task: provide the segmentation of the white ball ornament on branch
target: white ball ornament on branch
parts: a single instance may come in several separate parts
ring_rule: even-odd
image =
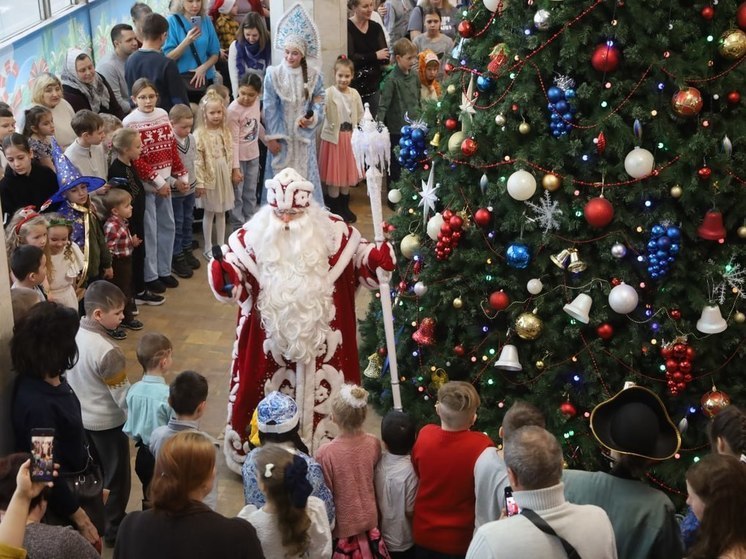
[[[420,297],[424,296],[427,292],[428,288],[427,287],[422,281],[419,281],[414,284],[413,290],[416,296]]]
[[[536,180],[532,174],[524,170],[518,170],[510,175],[507,182],[507,193],[514,199],[520,201],[525,201],[532,197],[536,190],[537,185]]]
[[[622,282],[611,290],[608,297],[609,305],[616,313],[623,314],[628,314],[635,310],[638,304],[639,298],[635,289],[631,286]]]
[[[444,219],[441,213],[437,212],[428,220],[426,229],[428,237],[429,237],[434,241],[438,241],[438,236],[444,223]]]
[[[391,189],[388,193],[387,197],[390,202],[394,204],[399,204],[397,203],[401,202],[402,196],[401,191],[398,189]]]
[[[536,29],[541,31],[549,29],[550,25],[550,13],[545,9],[539,9],[535,14],[533,18],[533,22]]]
[[[625,171],[632,177],[636,179],[642,178],[651,174],[654,167],[654,158],[652,153],[646,149],[642,148],[638,146],[628,153],[624,162]]]
[[[527,288],[528,292],[532,295],[538,295],[543,289],[543,284],[539,278],[533,278],[527,282]]]

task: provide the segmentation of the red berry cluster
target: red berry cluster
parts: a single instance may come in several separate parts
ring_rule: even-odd
[[[446,209],[443,213],[444,222],[439,233],[438,232],[435,248],[436,259],[440,261],[448,259],[453,251],[458,245],[461,238],[464,222],[462,218],[454,213],[450,209]]]
[[[693,377],[691,373],[693,367],[692,363],[696,355],[695,350],[687,343],[685,339],[678,339],[661,348],[660,354],[665,360],[667,386],[670,394],[677,395],[685,389],[688,383],[692,381]]]

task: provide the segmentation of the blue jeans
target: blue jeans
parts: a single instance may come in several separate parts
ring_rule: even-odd
[[[192,229],[194,218],[195,193],[193,192],[189,194],[181,196],[174,196],[173,193],[171,198],[175,227],[175,233],[173,254],[178,255],[185,251],[192,251],[192,245],[193,233]]]
[[[235,229],[239,228],[251,218],[256,213],[258,206],[256,192],[259,173],[259,158],[246,161],[240,161],[240,168],[243,175],[243,181],[234,187],[234,194],[235,204],[230,216],[231,226]]]
[[[170,198],[163,198],[152,192],[146,192],[144,221],[146,254],[144,278],[146,282],[154,281],[161,277],[170,276],[174,244],[175,228],[173,208]]]

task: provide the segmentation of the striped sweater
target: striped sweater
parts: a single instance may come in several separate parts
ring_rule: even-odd
[[[168,115],[163,109],[156,108],[150,113],[145,113],[137,109],[133,110],[123,121],[124,126],[135,129],[139,132],[142,143],[142,149],[141,156],[132,163],[142,181],[154,182],[158,189],[167,184],[167,178],[171,176],[178,177],[186,176],[188,182],[188,172],[181,162],[179,156],[176,142]]]

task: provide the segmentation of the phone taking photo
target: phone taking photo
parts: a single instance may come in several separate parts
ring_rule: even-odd
[[[201,27],[201,23],[202,17],[200,16],[191,16],[190,19],[190,23],[191,23],[193,27],[197,27],[197,28]]]
[[[520,509],[517,504],[513,495],[512,488],[509,486],[504,489],[506,512],[507,516],[510,517],[520,513]]]
[[[54,469],[54,429],[50,428],[36,428],[31,430],[31,451],[32,455],[31,472],[31,481],[52,481]]]

